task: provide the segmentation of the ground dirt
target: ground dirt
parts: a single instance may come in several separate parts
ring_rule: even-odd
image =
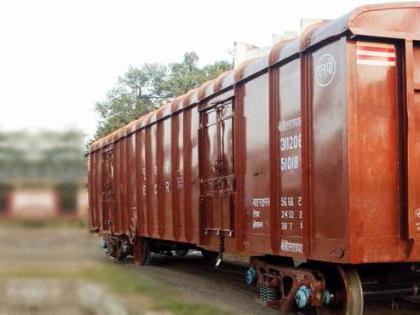
[[[255,297],[255,292],[244,283],[244,273],[248,267],[242,258],[228,256],[226,261],[216,270],[212,264],[204,264],[199,254],[193,255],[195,254],[180,258],[176,257],[166,257],[158,256],[153,259],[153,266],[144,267],[137,272],[145,273],[171,285],[176,287],[186,295],[203,299],[222,305],[228,305],[234,314],[247,314],[264,315],[279,314],[278,310],[271,310],[257,303]],[[401,301],[392,306],[390,300],[388,304],[368,304],[365,308],[365,315],[416,315],[420,314],[420,304],[417,305]],[[127,265],[131,268],[138,268],[133,265]],[[392,307],[397,308],[392,311]]]
[[[249,315],[254,314],[263,315],[279,314],[278,311],[268,309],[255,302],[255,292],[244,283],[244,272],[247,268],[245,260],[230,256],[217,270],[211,263],[205,263],[198,251],[185,257],[172,257],[155,255],[152,260],[152,266],[140,267],[132,263],[131,259],[119,262],[106,257],[100,247],[100,238],[88,234],[87,229],[61,226],[59,227],[39,228],[1,227],[0,233],[0,314],[27,315],[55,314],[90,315],[99,314],[120,315],[143,314],[147,315],[196,314],[210,315],[219,313]],[[87,275],[79,270],[90,270],[93,270],[111,270],[122,275],[127,273],[129,278],[141,277],[139,281],[151,281],[150,286],[146,285],[128,290],[129,294],[123,292],[108,290],[106,286],[99,286],[94,279],[104,280],[99,276],[76,277],[71,275]],[[420,314],[420,306],[401,303],[398,311],[393,311],[386,305],[368,305],[366,315],[409,315]],[[160,295],[164,299],[167,294],[176,306],[159,303]],[[107,308],[98,311],[98,304],[108,304]],[[180,300],[191,301],[198,304],[193,306]],[[87,301],[86,296],[92,297]],[[156,303],[161,306],[153,307]],[[199,308],[202,304],[204,311]]]

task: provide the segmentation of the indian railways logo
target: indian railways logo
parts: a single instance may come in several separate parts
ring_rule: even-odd
[[[316,80],[319,85],[323,87],[325,87],[331,84],[334,79],[336,70],[336,62],[334,56],[330,54],[323,54],[319,59],[316,65],[316,69],[315,71],[316,76]]]
[[[415,216],[416,214],[417,219],[420,219],[420,208],[417,208],[415,211]]]

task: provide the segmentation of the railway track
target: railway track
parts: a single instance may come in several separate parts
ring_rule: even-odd
[[[151,277],[175,287],[184,294],[196,299],[210,301],[216,304],[223,305],[229,310],[235,314],[274,315],[279,315],[279,311],[267,308],[257,303],[255,289],[246,285],[244,275],[248,267],[246,261],[238,257],[228,255],[217,270],[212,263],[203,263],[203,258],[199,252],[194,252],[185,257],[157,255],[152,256],[152,265],[140,267],[132,263],[131,257],[121,262],[117,262],[111,258],[110,263],[118,263],[127,268],[134,269]],[[365,315],[416,315],[420,313],[420,300],[416,301],[398,300],[393,303],[370,303],[366,305]]]

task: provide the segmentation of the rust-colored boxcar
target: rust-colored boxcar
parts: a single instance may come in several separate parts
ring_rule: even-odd
[[[260,300],[285,310],[296,307],[330,313],[360,315],[363,310],[363,301],[418,294],[417,264],[420,258],[420,3],[402,3],[364,6],[339,19],[309,27],[301,37],[275,45],[268,56],[249,61],[167,104],[93,144],[89,155],[90,217],[91,230],[104,236],[113,256],[122,257],[131,250],[139,263],[147,263],[149,251],[202,249],[207,256],[216,251],[221,259],[224,252],[252,256],[246,280],[258,286]]]

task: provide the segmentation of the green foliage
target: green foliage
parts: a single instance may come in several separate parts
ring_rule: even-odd
[[[76,130],[69,130],[65,131],[44,131],[32,132],[22,131],[0,132],[0,183],[6,184],[19,183],[29,185],[37,185],[43,183],[81,183],[85,181],[86,167],[85,161],[83,158],[83,134]]]
[[[125,125],[129,122],[137,118],[158,107],[163,103],[178,96],[183,94],[207,81],[232,68],[232,64],[226,61],[218,61],[212,64],[202,67],[198,66],[199,58],[195,52],[184,53],[183,61],[176,63],[166,64],[150,63],[146,63],[139,68],[135,67],[130,67],[126,73],[121,77],[119,77],[117,84],[107,93],[104,100],[96,103],[95,109],[100,118],[97,130],[94,138],[97,139]]]

